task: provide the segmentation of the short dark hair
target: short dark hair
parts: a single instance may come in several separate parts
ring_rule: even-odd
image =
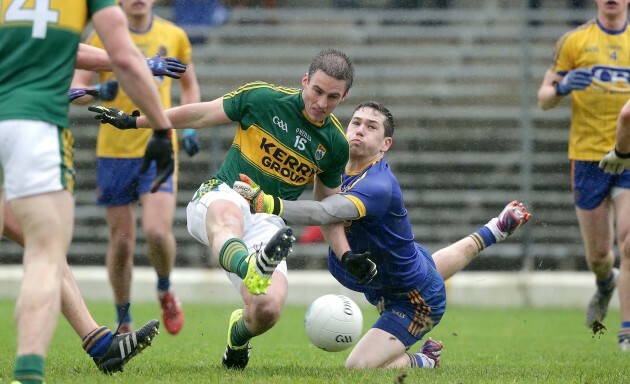
[[[355,108],[352,113],[354,115],[355,112],[363,108],[370,108],[381,113],[385,118],[384,123],[384,137],[393,137],[394,132],[395,124],[393,116],[389,110],[382,104],[378,102],[372,101],[364,101]]]
[[[308,73],[309,78],[316,72],[320,70],[326,74],[338,80],[342,80],[346,82],[346,92],[350,89],[353,83],[354,71],[354,65],[348,56],[344,53],[338,50],[332,49],[326,49],[319,52],[311,62]]]

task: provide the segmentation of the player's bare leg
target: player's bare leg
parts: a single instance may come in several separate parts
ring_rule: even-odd
[[[613,268],[615,257],[612,249],[614,241],[613,210],[610,199],[605,199],[599,206],[591,210],[585,210],[575,207],[585,250],[587,264],[595,276],[596,290],[587,307],[585,319],[586,325],[596,332],[602,329],[602,323],[607,313],[609,303],[616,285],[617,273]]]
[[[159,191],[155,193],[148,193],[141,196],[143,211],[143,217],[142,224],[148,247],[148,256],[158,276],[158,297],[162,311],[163,325],[170,334],[178,334],[184,325],[184,312],[179,300],[171,288],[170,277],[174,267],[176,254],[176,241],[171,229],[175,212],[175,194]]]
[[[130,304],[131,285],[133,270],[133,257],[136,239],[136,204],[129,204],[120,206],[108,207],[106,210],[106,218],[109,230],[109,236],[108,249],[106,257],[106,264],[109,275],[109,281],[113,291],[114,301],[117,311],[117,320],[121,325],[121,333],[129,332],[132,328],[130,312],[125,312],[124,308]]]
[[[409,366],[409,360],[405,352],[405,347],[403,343],[391,334],[383,330],[376,328],[371,328],[366,333],[359,341],[350,354],[344,366],[348,369],[356,369],[386,367],[391,368]]]
[[[26,247],[24,251],[24,278],[16,306],[15,315],[18,331],[18,355],[37,355],[45,357],[51,339],[55,329],[61,305],[61,284],[66,256],[72,236],[74,216],[74,201],[70,193],[64,190],[17,199],[9,202],[10,206],[24,230]]]
[[[630,352],[630,216],[625,213],[630,211],[630,190],[624,190],[616,195],[613,201],[615,207],[616,215],[617,238],[620,260],[620,264],[618,282],[618,293],[620,302],[621,316],[621,328],[618,334],[619,345],[621,350]]]
[[[445,280],[449,278],[464,268],[487,246],[489,242],[498,242],[504,240],[529,220],[531,216],[524,205],[516,201],[509,203],[499,215],[474,234],[460,240],[453,244],[438,251],[433,254],[433,258],[437,268],[440,273]],[[492,235],[485,238],[478,233],[488,227]]]
[[[262,334],[272,328],[280,319],[282,310],[286,301],[288,290],[288,283],[287,278],[282,272],[274,271],[272,278],[272,282],[265,295],[252,295],[244,285],[240,291],[244,301],[243,314],[245,323],[248,330],[255,336]]]
[[[0,233],[5,237],[14,241],[18,244],[23,247],[24,245],[24,237],[23,232],[13,212],[7,202],[3,200],[2,196],[4,191],[0,188],[0,200],[3,204],[3,209],[0,209]]]

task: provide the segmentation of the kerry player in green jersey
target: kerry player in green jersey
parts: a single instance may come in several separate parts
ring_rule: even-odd
[[[74,206],[72,194],[74,179],[72,163],[72,134],[67,130],[68,90],[75,63],[80,35],[89,18],[98,32],[108,41],[105,45],[113,67],[124,87],[130,89],[158,133],[156,139],[147,150],[147,159],[155,159],[166,172],[172,163],[172,147],[160,138],[168,134],[171,124],[162,111],[157,91],[151,84],[151,76],[141,55],[129,39],[124,16],[113,0],[12,0],[0,2],[0,56],[3,62],[0,77],[0,163],[3,169],[3,185],[7,200],[25,234],[24,277],[15,312],[17,327],[17,355],[13,376],[17,383],[41,383],[44,379],[44,361],[60,310],[62,278],[66,264],[65,257],[72,237]]]
[[[187,207],[187,225],[191,235],[211,248],[228,275],[243,297],[244,307],[233,312],[229,324],[227,345],[222,364],[228,368],[243,369],[248,364],[251,338],[267,331],[279,320],[287,295],[286,263],[282,261],[290,251],[294,235],[281,218],[266,214],[251,214],[247,201],[230,188],[239,177],[239,173],[247,173],[260,185],[282,199],[296,200],[309,182],[314,181],[314,199],[320,200],[339,191],[343,171],[349,155],[349,147],[342,126],[332,112],[347,96],[353,82],[354,68],[349,58],[340,51],[329,49],[321,52],[313,59],[301,82],[302,89],[285,88],[262,82],[251,83],[210,102],[186,105],[168,110],[167,115],[176,128],[202,128],[230,122],[238,122],[236,135],[221,168],[215,176],[201,185]],[[90,107],[98,119],[124,129],[147,126],[147,118],[127,115],[114,108]],[[326,239],[336,254],[341,255],[350,250],[341,224],[334,224],[322,228]]]

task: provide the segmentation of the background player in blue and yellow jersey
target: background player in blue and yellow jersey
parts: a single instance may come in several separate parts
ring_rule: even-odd
[[[435,368],[440,362],[441,344],[430,339],[425,342],[418,353],[412,354],[407,351],[440,321],[446,309],[446,297],[444,281],[463,268],[483,249],[505,238],[531,217],[524,206],[515,201],[507,205],[503,212],[475,233],[432,255],[414,240],[399,184],[384,156],[393,143],[394,120],[388,109],[376,102],[364,102],[355,109],[346,131],[350,146],[350,157],[343,176],[341,192],[318,202],[306,200],[284,201],[266,193],[245,175],[241,175],[241,181],[234,182],[234,189],[249,201],[253,210],[260,213],[275,213],[290,222],[313,225],[322,225],[344,222],[346,236],[351,249],[342,254],[330,249],[328,261],[329,271],[342,285],[352,290],[364,293],[369,302],[378,307],[381,316],[352,351],[346,362],[347,369],[413,367]]]
[[[628,26],[628,0],[609,1],[597,0],[598,18],[588,22],[565,34],[557,43],[553,64],[546,73],[538,92],[538,105],[545,110],[555,107],[565,96],[572,95],[572,115],[569,145],[569,156],[572,168],[572,186],[575,207],[583,241],[588,265],[595,275],[597,289],[587,308],[586,323],[595,332],[601,328],[614,289],[618,284],[622,318],[622,336],[630,334],[630,192],[630,170],[614,176],[598,168],[598,163],[607,152],[614,148],[616,123],[623,106],[630,97],[630,30]],[[615,258],[613,247],[615,237],[617,238],[620,260],[620,270],[614,268]]]
[[[199,187],[187,209],[187,225],[192,236],[211,248],[220,265],[225,269],[244,300],[244,308],[234,311],[229,322],[228,341],[222,363],[226,368],[244,369],[249,360],[250,339],[267,331],[279,320],[288,292],[286,263],[282,260],[289,252],[294,238],[291,230],[279,217],[264,214],[252,215],[245,199],[231,189],[232,182],[239,180],[239,173],[248,173],[255,181],[282,198],[295,201],[310,182],[314,182],[314,198],[320,200],[339,191],[342,173],[348,158],[348,144],[341,125],[332,112],[347,96],[354,77],[354,66],[345,53],[332,49],[320,52],[311,62],[308,72],[302,76],[302,89],[286,88],[262,82],[251,83],[210,102],[185,105],[167,111],[167,115],[180,127],[202,128],[230,122],[238,122],[235,138],[218,173]],[[98,114],[97,118],[121,128],[146,127],[147,121],[144,117],[136,117],[103,107],[89,107]],[[323,228],[324,234],[335,250],[342,253],[349,249],[341,224]]]
[[[100,125],[97,142],[97,204],[106,207],[106,216],[109,229],[109,244],[106,260],[111,285],[113,290],[118,319],[122,324],[119,331],[126,332],[132,328],[131,312],[127,310],[130,300],[134,250],[136,239],[136,216],[137,202],[141,202],[143,231],[146,237],[148,256],[158,275],[157,289],[162,311],[163,324],[169,333],[177,334],[184,324],[184,314],[179,300],[171,289],[170,276],[174,266],[176,251],[175,238],[171,230],[176,206],[177,172],[161,186],[156,193],[150,193],[152,168],[146,175],[140,176],[143,150],[151,134],[144,130],[120,131],[110,125]],[[182,104],[200,102],[200,93],[191,58],[191,45],[185,32],[175,25],[153,14],[153,0],[121,0],[120,4],[127,17],[132,39],[138,48],[148,57],[155,55],[176,57],[188,65],[186,71],[179,81]],[[116,105],[124,111],[130,112],[138,108],[124,92],[111,92],[114,74],[103,72],[98,74],[102,99],[109,100],[104,105]],[[166,108],[171,108],[171,85],[173,80],[168,77],[155,77],[162,101]],[[97,73],[78,70],[72,86],[83,87],[91,85]],[[195,130],[186,130],[184,142],[188,154],[192,156],[199,149]],[[88,44],[102,48],[102,40],[92,33],[87,40]],[[82,103],[91,102],[91,96],[77,100]],[[173,145],[177,154],[177,138],[173,134]]]
[[[171,166],[172,144],[164,140],[170,133],[170,122],[161,111],[162,106],[143,58],[129,38],[123,13],[111,0],[9,0],[0,2],[0,55],[2,59],[0,75],[0,163],[3,169],[3,185],[7,200],[20,225],[24,229],[25,247],[23,260],[25,273],[15,312],[17,327],[17,355],[14,371],[15,382],[40,383],[44,381],[44,362],[60,310],[62,277],[67,264],[65,258],[73,233],[74,201],[72,195],[74,181],[72,135],[66,128],[68,124],[68,91],[75,63],[80,35],[90,17],[95,28],[102,35],[115,72],[148,117],[156,131],[146,154],[147,158],[158,160],[162,168]],[[109,343],[101,346],[106,353]]]

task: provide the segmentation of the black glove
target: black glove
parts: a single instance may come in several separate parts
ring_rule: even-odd
[[[157,191],[162,183],[166,181],[172,174],[174,170],[174,156],[172,144],[172,129],[167,130],[155,130],[147,145],[140,171],[141,175],[147,172],[152,161],[156,161],[157,169],[155,178],[151,188],[151,194]]]
[[[358,279],[357,284],[362,285],[368,284],[377,274],[376,264],[368,258],[372,255],[369,251],[361,254],[354,254],[349,250],[342,255],[341,261],[345,269],[356,278]]]
[[[119,109],[114,107],[108,108],[100,106],[91,106],[87,109],[98,114],[94,117],[102,123],[108,123],[121,130],[132,129],[137,129],[136,121],[138,116],[140,116],[140,112],[138,110],[134,110],[131,115],[127,114]]]

